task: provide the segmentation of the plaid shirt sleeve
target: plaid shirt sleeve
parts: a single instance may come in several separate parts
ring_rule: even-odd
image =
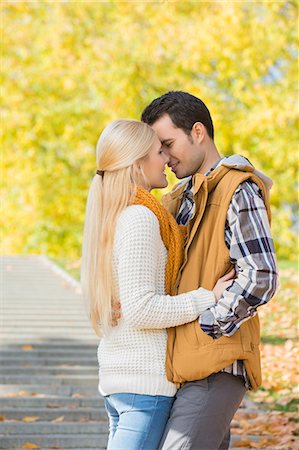
[[[231,286],[225,291],[217,304],[206,311],[200,316],[199,321],[202,330],[212,337],[231,336],[247,320],[255,315],[258,307],[265,304],[273,297],[278,285],[278,275],[274,247],[265,205],[258,187],[254,182],[243,182],[235,192],[228,210],[225,232],[225,240],[230,252],[231,261],[236,271],[236,278]]]

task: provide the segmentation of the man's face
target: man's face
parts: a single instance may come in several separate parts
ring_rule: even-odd
[[[169,161],[168,165],[175,174],[177,178],[181,179],[196,173],[202,164],[205,158],[205,153],[200,144],[192,132],[189,136],[181,129],[176,127],[168,114],[164,114],[164,115],[151,125],[151,126],[157,134],[162,144],[163,151],[169,156]]]

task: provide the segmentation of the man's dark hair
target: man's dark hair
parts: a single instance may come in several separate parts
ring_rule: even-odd
[[[181,91],[171,91],[152,101],[144,110],[141,117],[142,121],[150,125],[157,121],[160,117],[167,113],[176,127],[183,129],[186,134],[190,135],[194,123],[201,122],[206,127],[208,135],[214,140],[214,129],[212,119],[209,111],[205,104],[198,98],[188,93]]]

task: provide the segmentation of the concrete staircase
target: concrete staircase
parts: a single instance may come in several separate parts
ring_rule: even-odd
[[[43,256],[18,257],[7,256],[1,258],[1,273],[2,281],[1,296],[0,383],[0,449],[37,448],[105,449],[107,439],[107,421],[102,399],[97,392],[97,363],[96,356],[97,340],[88,321],[84,303],[80,295],[78,283]]]
[[[106,448],[108,426],[102,398],[97,393],[97,362],[96,357],[97,339],[90,326],[84,304],[80,294],[79,284],[72,278],[43,256],[5,256],[0,259],[1,286],[0,321],[1,328],[0,346],[0,449],[40,448],[45,450],[54,449],[93,449],[102,450]],[[244,412],[259,414],[257,407],[246,398],[237,414]],[[232,436],[231,449],[239,448],[241,436],[237,434]],[[252,442],[259,442],[259,436],[244,436]],[[233,423],[234,428],[238,427],[238,418]]]

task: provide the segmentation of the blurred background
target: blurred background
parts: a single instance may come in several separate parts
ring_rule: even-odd
[[[230,1],[204,2],[162,1],[93,2],[67,1],[7,2],[1,4],[2,24],[2,74],[1,105],[3,155],[1,159],[2,173],[1,253],[13,255],[44,254],[78,278],[86,198],[89,185],[95,171],[95,145],[99,135],[109,121],[122,117],[139,119],[143,108],[156,97],[170,90],[185,90],[202,99],[207,105],[214,120],[216,145],[223,156],[240,152],[275,181],[271,196],[272,212],[272,227],[281,273],[281,288],[279,294],[261,312],[264,385],[253,397],[268,408],[290,413],[296,410],[298,382],[296,363],[296,348],[298,297],[297,248],[298,226],[298,101],[297,97],[298,79],[298,3],[294,1]],[[170,174],[170,189],[177,180]],[[281,421],[282,437],[285,429]]]
[[[57,2],[5,2],[2,6],[2,111],[4,160],[2,225],[3,229],[2,252],[12,254],[44,253],[66,267],[73,268],[80,257],[82,232],[88,186],[95,170],[95,146],[98,136],[109,121],[122,117],[139,119],[143,108],[156,97],[170,90],[185,90],[202,99],[208,106],[214,121],[216,145],[223,155],[242,153],[258,168],[266,172],[274,181],[271,198],[273,221],[272,228],[279,259],[296,261],[298,222],[296,217],[298,148],[297,51],[297,2],[290,1],[270,2],[85,2],[61,1]],[[171,186],[175,181],[171,176]]]

